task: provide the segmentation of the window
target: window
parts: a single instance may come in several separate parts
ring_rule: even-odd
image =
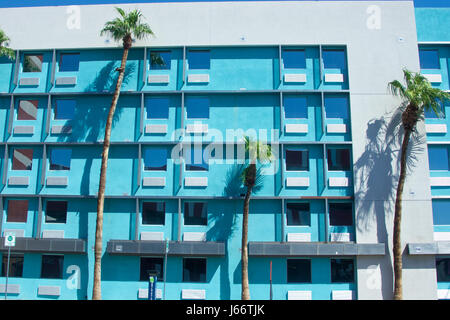
[[[324,102],[326,117],[328,119],[336,118],[341,119],[348,119],[348,98],[345,96],[325,96],[324,101]]]
[[[331,171],[349,171],[350,169],[350,150],[348,149],[328,149],[327,152],[327,156],[328,170]]]
[[[151,98],[147,98],[146,101],[147,119],[168,119],[169,117],[169,99],[167,98],[157,98],[153,97]]]
[[[448,150],[447,146],[437,145],[428,145],[428,152],[429,164],[430,170],[441,170],[448,171],[449,169],[449,165]]]
[[[13,154],[12,170],[32,170],[33,150],[34,149],[14,149]]]
[[[186,202],[184,205],[184,225],[207,225],[207,204],[202,202]]]
[[[438,258],[440,259],[436,259],[436,263],[437,281],[440,282],[450,282],[450,258]]]
[[[333,49],[324,49],[322,53],[323,62],[325,70],[326,69],[339,69],[342,71],[346,66],[346,59],[344,50]]]
[[[28,210],[28,200],[10,200],[8,201],[7,222],[21,222],[25,223],[27,222]]]
[[[23,72],[41,72],[42,70],[43,59],[43,55],[37,54],[26,54],[24,55],[23,68]]]
[[[284,97],[284,106],[283,104],[285,114],[285,118],[308,118],[308,112],[307,101],[306,97]]]
[[[189,50],[188,55],[188,61],[189,69],[193,70],[194,69],[210,69],[210,51],[208,50]]]
[[[70,170],[71,154],[71,149],[59,148],[55,149],[51,149],[50,165],[50,170]]]
[[[46,206],[46,213],[45,222],[48,223],[66,223],[67,213],[67,201],[47,201]]]
[[[308,203],[287,203],[287,225],[290,226],[309,226],[310,224],[310,207]]]
[[[353,225],[353,221],[352,204],[350,203],[330,203],[329,206],[329,210],[330,226],[349,226]]]
[[[309,154],[308,150],[294,150],[286,149],[286,170],[289,171],[308,171],[309,169]]]
[[[75,72],[79,71],[79,61],[80,57],[79,53],[61,53],[60,56],[59,67],[59,71],[62,72]]]
[[[144,159],[144,170],[153,171],[166,171],[167,169],[167,149],[163,147],[153,147],[145,150]]]
[[[42,255],[41,276],[41,278],[56,279],[62,279],[63,277],[63,266],[64,256],[60,255]]]
[[[187,101],[187,118],[190,119],[208,119],[209,117],[209,99],[207,98],[195,97],[188,97],[186,103]]]
[[[304,50],[296,49],[284,49],[282,53],[283,64],[285,69],[305,69],[306,67],[305,51]]]
[[[433,201],[432,199],[433,220],[433,224],[436,225],[450,225],[450,200],[444,199],[440,199],[438,200],[434,199]]]
[[[201,147],[195,145],[195,146],[185,150],[186,152],[186,159],[185,157],[186,165],[186,171],[208,171],[209,169],[209,158],[210,157],[205,154],[205,148]],[[214,153],[214,149],[212,153]],[[214,156],[213,154],[210,156]]]
[[[17,116],[17,120],[36,120],[37,118],[38,106],[39,102],[36,100],[20,100],[19,103]]]
[[[206,258],[183,258],[183,282],[206,282]]]
[[[151,51],[150,54],[150,69],[155,70],[170,70],[171,66],[171,52],[167,50],[163,51]]]
[[[354,282],[354,269],[353,260],[351,259],[331,259],[331,282],[334,283],[350,283]]]
[[[307,259],[287,259],[287,283],[311,283],[311,260]]]
[[[57,99],[56,102],[55,113],[55,117],[54,115],[55,120],[69,120],[73,119],[75,111],[76,104],[76,100],[64,99]]]
[[[140,281],[149,281],[149,277],[150,273],[152,275],[156,274],[157,278],[162,280],[164,276],[163,271],[164,273],[163,262],[163,258],[150,258],[144,257],[140,259]]]
[[[440,65],[439,58],[438,50],[424,49],[419,49],[420,68],[423,69],[440,69]]]
[[[23,273],[23,271],[24,255],[16,254],[11,254],[10,257],[8,275],[10,277],[22,277]],[[8,264],[8,255],[4,254],[2,258],[2,271],[1,275],[2,277],[6,277]]]
[[[142,224],[145,225],[164,225],[165,223],[165,203],[163,202],[143,202],[142,213]]]

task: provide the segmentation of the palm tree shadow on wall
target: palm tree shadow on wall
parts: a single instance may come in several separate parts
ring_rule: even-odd
[[[66,125],[71,126],[72,131],[70,135],[62,135],[58,137],[58,141],[87,142],[95,142],[99,140],[103,140],[105,126],[110,107],[110,100],[119,74],[115,71],[120,65],[120,61],[111,61],[99,71],[96,77],[84,90],[84,92],[95,93],[103,93],[107,92],[111,95],[104,95],[100,105],[96,103],[97,96],[89,102],[90,106],[76,108],[73,119],[69,120]],[[87,155],[81,181],[80,190],[80,195],[89,195],[90,187],[90,178],[92,165],[94,157],[101,157],[101,150],[98,150],[98,154],[91,154]],[[123,84],[127,84],[136,68],[135,64],[129,63],[126,67]],[[112,124],[113,128],[120,118],[123,108],[118,107],[115,112]],[[84,102],[86,98],[80,99]]]
[[[388,230],[388,226],[393,228],[393,217],[396,193],[400,168],[400,150],[403,137],[403,129],[401,125],[401,117],[405,107],[403,105],[394,111],[379,118],[369,120],[366,131],[366,147],[360,158],[355,162],[354,167],[356,188],[355,197],[357,220],[356,227],[360,233],[370,232],[374,223],[376,224],[376,230],[377,242],[386,244],[386,253],[384,262],[381,266],[381,291],[384,299],[393,299],[393,275],[392,258],[389,252],[392,240],[392,230]],[[425,135],[414,132],[411,138],[410,145],[407,152],[407,169],[408,175],[412,173],[418,161],[418,155],[424,152]]]

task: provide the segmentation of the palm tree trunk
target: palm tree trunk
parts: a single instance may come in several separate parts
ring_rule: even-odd
[[[401,154],[400,173],[396,196],[394,220],[393,241],[394,279],[394,300],[403,300],[402,291],[402,263],[401,240],[401,226],[402,204],[402,197],[403,191],[406,175],[406,160],[407,150],[411,133],[411,129],[405,127],[405,133],[402,144],[401,150]]]
[[[121,86],[123,81],[126,64],[129,48],[124,47],[123,55],[120,68],[118,69],[119,74],[114,94],[106,123],[103,147],[101,168],[99,184],[97,208],[96,236],[95,241],[95,260],[94,267],[93,300],[101,300],[101,269],[102,247],[103,212],[104,208],[104,200],[106,181],[107,164],[109,153],[111,131],[113,118],[119,97]]]
[[[243,217],[242,234],[242,245],[241,254],[242,276],[242,287],[241,300],[250,300],[250,296],[248,274],[248,224],[249,206],[250,198],[253,186],[248,186],[244,201]]]

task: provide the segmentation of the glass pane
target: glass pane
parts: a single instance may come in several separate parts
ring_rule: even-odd
[[[345,54],[344,50],[331,50],[327,49],[329,50],[323,50],[322,54],[324,66],[325,69],[341,69],[341,71],[345,68],[346,64]]]
[[[7,271],[8,271],[8,275],[10,277],[22,277],[23,273],[23,269],[24,257],[23,255],[11,254],[10,257],[9,266],[9,270],[8,270],[7,270],[8,259],[8,255],[4,254],[2,258],[2,271],[1,275],[2,277],[6,277]]]
[[[331,259],[331,282],[347,283],[351,283],[354,282],[354,271],[353,260],[349,259]]]
[[[144,159],[144,170],[155,171],[166,171],[167,167],[167,149],[163,147],[151,147],[153,148],[148,148],[145,150]]]
[[[195,146],[189,149],[185,150],[186,152],[185,156],[186,166],[186,171],[208,171],[209,169],[209,159],[204,158],[208,156],[206,151],[206,154],[205,152],[205,148],[202,148]]]
[[[163,202],[145,202],[143,203],[142,214],[142,224],[145,225],[164,225],[165,223],[165,203]]]
[[[433,224],[436,225],[450,225],[450,199],[446,200],[442,199],[443,200],[432,200],[433,216]]]
[[[207,225],[207,205],[206,203],[198,202],[186,202],[184,205],[184,225]]]
[[[286,170],[289,171],[308,171],[309,169],[309,155],[307,150],[291,150],[287,149],[286,152]]]
[[[24,55],[23,68],[23,72],[41,72],[42,70],[43,59],[43,55],[27,54]]]
[[[430,170],[442,170],[449,171],[448,150],[446,146],[436,146],[428,145],[428,154]]]
[[[171,52],[169,51],[151,51],[150,54],[150,69],[155,70],[169,70],[171,67]]]
[[[41,278],[43,278],[62,279],[63,275],[63,256],[45,255],[42,256]]]
[[[76,105],[76,100],[60,99],[56,100],[55,116],[55,120],[68,120],[73,119]]]
[[[13,157],[12,170],[30,170],[32,169],[33,149],[14,149],[13,153]]]
[[[50,162],[50,170],[70,170],[71,154],[71,149],[52,149],[51,153]]]
[[[67,201],[47,201],[46,208],[46,215],[45,222],[48,223],[66,223],[67,213]]]
[[[7,222],[27,222],[28,208],[28,200],[8,200]]]
[[[188,63],[189,69],[193,70],[194,69],[210,69],[210,51],[208,50],[190,50],[188,53]]]
[[[309,204],[305,203],[288,203],[287,206],[287,225],[290,226],[309,226],[310,224],[310,209]]]
[[[329,149],[327,150],[327,154],[328,170],[331,171],[349,171],[350,169],[350,151],[347,149]]]
[[[440,69],[440,64],[439,59],[438,50],[430,50],[421,49],[419,50],[420,68],[423,69]]]
[[[436,263],[437,281],[440,282],[450,282],[450,258],[438,258],[440,259],[436,259]]]
[[[79,53],[62,53],[60,56],[59,71],[62,72],[74,72],[79,71]]]
[[[304,50],[294,49],[284,49],[282,53],[283,64],[285,69],[297,68],[298,69],[305,69],[306,67],[305,51]]]
[[[158,281],[162,281],[164,277],[163,258],[141,258],[140,269],[140,280],[143,281],[148,281],[149,279],[149,273],[153,275],[153,274],[157,273],[156,274]]]
[[[307,259],[287,259],[287,283],[311,283],[311,261]]]
[[[348,108],[349,110],[348,98],[344,96],[325,96],[324,100],[324,104],[325,108],[326,118],[331,119],[331,118],[348,119]]]
[[[183,261],[183,282],[206,282],[206,259],[189,258],[185,258]]]
[[[187,117],[189,119],[193,119],[197,118],[202,119],[208,119],[209,117],[209,99],[207,98],[201,98],[189,97],[186,99]]]
[[[283,104],[285,114],[285,118],[308,118],[307,100],[306,97],[284,97],[284,106]]]
[[[37,120],[38,102],[37,100],[21,100],[19,103],[18,113],[17,116],[17,120]]]
[[[350,203],[330,203],[329,206],[329,210],[330,226],[351,226],[353,225],[353,221],[352,204]]]
[[[147,119],[168,119],[169,117],[169,99],[167,98],[147,98],[146,101]]]

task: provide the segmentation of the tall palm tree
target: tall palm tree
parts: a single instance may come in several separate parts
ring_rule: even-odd
[[[0,57],[5,56],[12,60],[13,59],[15,58],[15,54],[14,50],[11,49],[6,47],[4,44],[11,40],[10,39],[5,33],[4,31],[0,29]]]
[[[261,176],[259,171],[257,168],[257,162],[264,163],[271,162],[273,158],[271,147],[259,141],[255,141],[246,136],[244,139],[246,152],[249,156],[249,163],[243,171],[242,176],[243,184],[247,189],[244,200],[243,214],[242,233],[241,265],[242,267],[242,289],[241,296],[242,300],[250,300],[248,273],[248,220],[250,199],[253,189],[261,183]]]
[[[450,98],[449,94],[437,88],[433,88],[424,76],[404,69],[403,71],[406,87],[398,80],[393,81],[388,84],[388,88],[393,95],[401,98],[406,107],[402,113],[402,126],[404,130],[404,135],[401,147],[400,162],[400,174],[397,189],[395,205],[393,239],[394,287],[394,300],[400,300],[403,298],[402,291],[402,263],[401,240],[402,195],[406,176],[407,150],[411,135],[415,130],[417,122],[423,118],[424,111],[433,111],[439,116],[441,108],[444,102]]]
[[[112,100],[105,127],[105,131],[103,147],[101,169],[98,194],[96,231],[95,246],[94,281],[93,290],[93,299],[97,300],[101,299],[101,266],[102,244],[103,213],[104,207],[104,198],[106,179],[107,164],[109,152],[111,130],[113,117],[119,97],[121,86],[123,81],[128,54],[133,42],[133,37],[140,40],[145,38],[153,33],[149,25],[142,22],[143,16],[139,9],[127,12],[120,8],[115,8],[120,16],[106,23],[100,34],[101,36],[108,34],[117,42],[122,41],[123,45],[123,54],[120,68],[116,69],[119,73],[116,86]]]

